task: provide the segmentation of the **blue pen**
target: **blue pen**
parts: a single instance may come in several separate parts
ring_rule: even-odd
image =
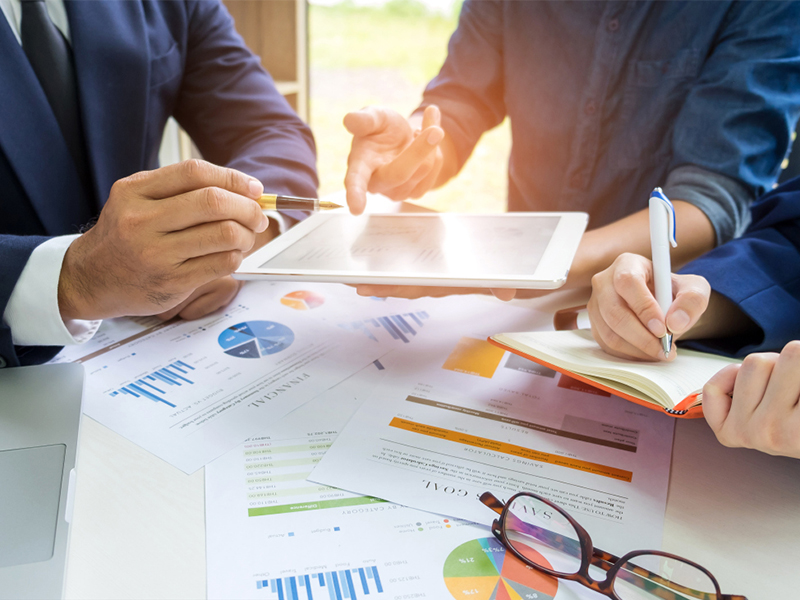
[[[651,194],[649,201],[649,218],[655,293],[656,299],[665,317],[673,299],[672,292],[670,247],[677,247],[674,206],[658,186]],[[672,346],[672,333],[667,329],[666,335],[661,338],[663,353],[668,359]]]

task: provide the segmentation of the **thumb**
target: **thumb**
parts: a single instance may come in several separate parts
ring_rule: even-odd
[[[386,120],[386,114],[384,110],[379,107],[368,106],[358,111],[347,113],[343,120],[343,124],[348,131],[355,136],[367,136],[378,132],[384,128]]]
[[[670,331],[677,335],[684,333],[694,325],[707,308],[711,291],[708,282],[702,277],[694,275],[672,275],[674,300],[666,314],[666,324]]]
[[[421,128],[423,131],[432,126],[441,126],[441,112],[437,105],[430,105],[425,108],[423,115],[422,127]]]
[[[733,364],[724,368],[714,375],[704,386],[702,396],[703,413],[711,429],[716,433],[721,429],[731,409],[734,385],[741,366],[737,364]]]

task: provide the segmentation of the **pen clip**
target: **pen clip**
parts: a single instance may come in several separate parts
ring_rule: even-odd
[[[655,199],[659,200],[666,211],[668,219],[668,234],[670,243],[673,248],[677,246],[676,237],[675,211],[673,205],[663,192],[660,187],[656,187],[651,194],[650,200]]]

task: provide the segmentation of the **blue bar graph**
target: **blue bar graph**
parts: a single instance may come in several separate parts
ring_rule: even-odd
[[[267,590],[271,595],[264,600],[357,600],[384,593],[377,567],[373,566],[346,570],[321,572],[309,575],[304,575],[256,581],[256,588]]]
[[[401,341],[408,344],[411,338],[416,335],[418,330],[423,327],[425,322],[430,317],[426,311],[413,312],[368,319],[339,324],[342,328],[353,331],[360,331],[368,338],[376,342],[378,341],[377,332],[383,331],[389,334],[392,339]]]
[[[157,370],[109,394],[113,397],[126,395],[136,398],[146,398],[158,403],[163,403],[173,408],[177,406],[166,399],[171,387],[181,387],[185,385],[193,385],[195,382],[184,376],[196,369],[182,361],[176,361],[165,367]]]

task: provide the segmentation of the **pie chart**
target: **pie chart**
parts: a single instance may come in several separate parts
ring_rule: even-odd
[[[321,306],[325,301],[324,297],[319,294],[310,291],[300,290],[285,295],[280,299],[281,304],[296,310],[310,310]]]
[[[282,324],[270,321],[248,321],[231,326],[222,332],[218,338],[218,343],[226,354],[239,358],[258,358],[278,353],[289,347],[294,342],[294,334],[291,329]]]
[[[510,552],[495,538],[482,538],[464,543],[453,550],[445,561],[444,568],[444,581],[453,598],[476,600],[551,600],[556,594],[558,587],[557,580],[541,573],[525,565]],[[541,562],[545,567],[550,565],[542,556]],[[531,554],[536,554],[534,550],[529,550]]]

